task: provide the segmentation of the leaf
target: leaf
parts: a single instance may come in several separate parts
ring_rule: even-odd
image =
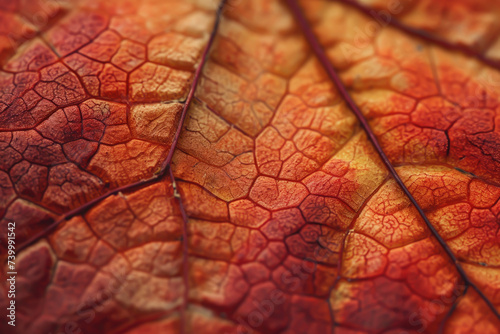
[[[229,0],[218,6],[214,1],[145,1],[61,2],[0,3],[3,26],[0,30],[0,163],[1,257],[6,263],[8,223],[16,221],[16,328],[2,322],[1,333],[440,333],[498,333],[500,326],[500,253],[498,231],[500,208],[499,103],[498,6],[466,0],[433,2],[322,0],[299,1]],[[7,308],[9,284],[3,283],[0,304]],[[6,283],[7,265],[1,279]]]

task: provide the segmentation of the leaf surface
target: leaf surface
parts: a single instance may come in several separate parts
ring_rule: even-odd
[[[499,66],[497,62],[498,8],[467,0],[394,4],[386,1],[299,1],[229,0],[218,10],[215,1],[65,2],[0,5],[6,28],[0,31],[0,90],[0,213],[2,217],[2,260],[6,259],[7,222],[16,221],[17,265],[17,327],[1,327],[8,333],[361,333],[498,333],[500,326],[500,253],[498,231],[500,204]],[[34,20],[33,12],[45,13],[45,20]],[[5,284],[0,304],[8,304]],[[23,27],[27,31],[14,36],[10,32]]]

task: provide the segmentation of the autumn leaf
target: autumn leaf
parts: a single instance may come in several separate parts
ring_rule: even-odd
[[[287,333],[384,334],[423,333],[500,333],[500,38],[500,8],[497,3],[473,0],[224,0],[106,0],[0,1],[0,240],[2,333],[58,334],[97,333]],[[14,302],[14,327],[9,309]]]

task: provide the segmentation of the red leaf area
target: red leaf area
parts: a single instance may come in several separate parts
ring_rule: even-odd
[[[16,221],[16,328],[1,322],[1,333],[183,333],[333,333],[337,334],[500,333],[500,154],[500,6],[485,1],[293,0],[229,0],[221,2],[196,0],[18,1],[0,1],[0,255],[6,265],[8,223]],[[2,272],[1,309],[8,307],[7,265]]]

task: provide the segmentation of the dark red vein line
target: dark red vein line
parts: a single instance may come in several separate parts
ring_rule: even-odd
[[[202,55],[200,63],[197,69],[185,104],[183,108],[171,149],[161,168],[162,174],[167,169],[168,169],[174,192],[174,197],[178,203],[182,218],[182,246],[183,262],[182,274],[184,287],[182,308],[181,309],[181,320],[180,331],[182,334],[186,333],[186,311],[189,300],[189,276],[188,241],[188,233],[187,228],[188,220],[188,216],[185,209],[180,195],[178,191],[173,171],[171,167],[171,163],[175,149],[181,134],[190,104],[193,100],[196,89],[201,76],[204,65],[207,61],[209,52],[217,34],[219,23],[226,0],[221,0],[221,1],[218,7],[214,24],[208,43]]]
[[[450,308],[447,313],[441,321],[438,331],[438,334],[443,334],[445,331],[445,326],[447,322],[451,317],[456,308],[457,308],[460,301],[466,294],[467,292],[468,286],[465,286],[464,290],[461,294],[461,295],[457,297]]]
[[[185,325],[186,321],[186,316],[185,314],[187,307],[189,299],[189,276],[188,241],[188,233],[187,231],[188,217],[179,192],[177,186],[173,173],[172,168],[169,168],[170,177],[172,181],[172,185],[174,190],[174,197],[178,204],[182,219],[182,252],[183,256],[182,263],[182,277],[184,286],[183,297],[183,301],[181,309],[181,333],[186,333]]]
[[[171,147],[167,156],[161,165],[160,171],[150,178],[137,181],[130,184],[119,187],[95,198],[66,213],[43,230],[19,245],[18,250],[21,251],[38,240],[45,236],[63,222],[87,210],[97,203],[113,195],[123,192],[131,190],[156,181],[162,178],[166,173],[169,167],[183,127],[187,112],[193,99],[196,88],[201,77],[202,70],[208,57],[208,54],[215,39],[223,7],[227,0],[222,0],[217,10],[215,22],[208,42],[205,48],[195,74],[186,100],[183,107],[181,115]]]
[[[205,49],[202,55],[200,63],[195,73],[191,87],[187,98],[182,111],[180,121],[179,121],[175,136],[173,140],[171,149],[167,157],[161,166],[161,171],[163,174],[168,167],[169,167],[177,144],[180,137],[186,116],[190,105],[194,97],[195,91],[199,81],[201,77],[202,71],[208,57],[208,54],[215,39],[218,29],[222,12],[227,0],[221,0],[217,10],[214,24],[209,40]]]
[[[336,72],[318,41],[296,0],[285,0],[290,8],[303,32],[311,48],[326,71],[330,78],[335,84],[340,93],[350,108],[356,116],[379,155],[382,160],[400,187],[415,207],[436,239],[454,264],[466,286],[472,287],[481,297],[496,316],[500,318],[499,314],[492,303],[468,277],[457,259],[447,244],[442,238],[428,219],[423,210],[409,191],[386,155],[369,125],[366,119],[353,100]]]
[[[115,189],[99,196],[66,213],[64,214],[58,219],[48,226],[42,231],[36,234],[18,246],[19,252],[46,235],[53,230],[59,225],[63,222],[85,211],[97,203],[113,195],[115,195],[121,192],[128,191],[150,183],[152,183],[162,176],[158,174],[153,177],[122,186]]]
[[[172,143],[172,147],[167,157],[160,168],[162,172],[168,169],[174,192],[174,197],[178,204],[182,219],[182,252],[183,256],[182,263],[182,277],[184,286],[183,299],[180,315],[181,320],[180,329],[181,334],[187,333],[186,328],[186,312],[189,301],[189,268],[188,245],[188,217],[181,197],[178,191],[176,182],[171,165],[172,158],[182,130],[189,107],[194,97],[195,91],[199,81],[205,63],[208,58],[208,54],[215,39],[221,16],[226,0],[221,0],[217,10],[215,22],[207,45],[202,55],[200,64],[196,71],[191,88],[181,114],[176,133]]]
[[[389,25],[394,27],[406,33],[414,36],[437,45],[443,48],[458,51],[464,54],[475,58],[487,65],[500,71],[500,62],[489,58],[468,46],[449,42],[444,39],[420,29],[413,28],[401,22],[392,16],[388,21],[379,15],[375,9],[367,7],[353,0],[330,0],[343,3],[357,9],[365,14],[374,18],[379,22],[385,22]]]

